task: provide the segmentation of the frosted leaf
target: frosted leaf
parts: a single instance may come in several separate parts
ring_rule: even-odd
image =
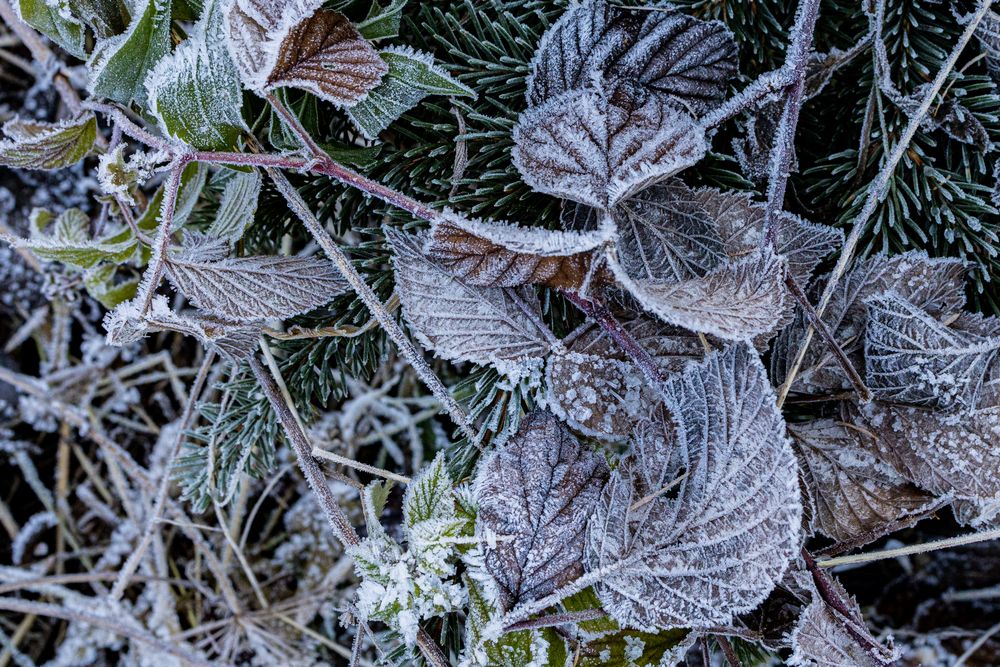
[[[636,279],[675,282],[703,276],[726,260],[726,252],[714,222],[699,201],[692,197],[692,191],[676,178],[652,187],[619,203],[613,213],[618,232],[618,258],[622,267],[629,276]]]
[[[703,277],[674,283],[632,280],[613,262],[612,268],[617,278],[642,306],[670,324],[732,340],[747,340],[757,335],[771,331],[782,316],[785,306],[784,261],[768,247],[741,260],[722,265]]]
[[[495,534],[513,536],[514,540],[483,547],[486,568],[497,581],[503,606],[508,610],[518,603],[543,597],[557,588],[579,577],[584,568],[581,561],[586,523],[608,473],[607,465],[601,455],[583,446],[551,412],[535,411],[524,417],[516,434],[483,463],[477,477],[476,490],[479,510],[476,523],[477,535],[489,530]]]
[[[226,14],[226,32],[230,52],[239,69],[245,85],[258,92],[265,92],[281,86],[289,86],[304,89],[333,104],[348,107],[363,99],[381,80],[388,68],[378,54],[344,15],[335,11],[319,9],[322,0],[235,0]]]
[[[828,418],[802,423],[789,425],[789,433],[795,440],[807,483],[814,501],[814,521],[818,531],[835,540],[843,542],[865,537],[865,543],[881,538],[885,527],[910,515],[918,514],[932,503],[933,497],[914,486],[860,443],[850,429]]]
[[[86,27],[74,16],[73,5],[67,0],[15,0],[12,4],[19,18],[24,22],[39,31],[68,52],[80,59],[86,59]]]
[[[454,520],[456,516],[455,503],[452,493],[452,482],[447,471],[447,465],[443,455],[439,453],[431,464],[419,473],[407,487],[403,503],[404,524],[410,529],[423,521]]]
[[[108,98],[126,105],[133,101],[143,105],[146,99],[145,79],[156,63],[170,51],[171,2],[164,0],[139,0],[130,7],[131,20],[125,32],[106,39],[98,40],[88,64],[90,75],[88,90],[93,96]]]
[[[17,248],[25,248],[44,261],[56,261],[82,269],[89,269],[102,262],[121,263],[131,258],[137,247],[130,234],[122,240],[122,234],[110,234],[98,239],[92,239],[90,233],[90,217],[78,209],[72,208],[64,211],[57,217],[43,209],[34,209],[30,217],[31,233],[28,239],[0,234],[0,239]]]
[[[994,82],[1000,81],[1000,14],[994,11],[989,10],[974,31],[980,43],[982,50],[986,55],[986,62],[987,70]]]
[[[444,219],[433,225],[425,251],[427,257],[438,262],[469,285],[492,287],[513,287],[526,284],[542,284],[550,287],[577,290],[590,280],[593,268],[595,251],[611,239],[607,230],[587,233],[560,232],[501,223],[465,219],[455,215],[446,215]]]
[[[460,96],[475,97],[475,92],[451,76],[442,68],[434,63],[433,55],[405,47],[390,47],[380,52],[379,56],[386,63],[387,71],[379,84],[349,110],[348,115],[366,138],[376,139],[378,134],[428,95]]]
[[[242,116],[242,90],[238,73],[226,47],[222,18],[222,3],[226,0],[209,0],[202,10],[202,15],[187,39],[177,46],[173,53],[162,58],[145,79],[149,108],[165,134],[197,148],[205,150],[232,149],[245,126]]]
[[[97,123],[93,114],[87,113],[74,119],[51,123],[23,120],[15,117],[3,124],[2,130],[7,139],[0,142],[0,165],[13,168],[50,170],[64,168],[77,163],[89,153],[96,138]]]
[[[453,275],[446,268],[422,254],[424,238],[385,228],[386,237],[393,249],[396,286],[406,322],[422,344],[432,349],[438,357],[454,361],[469,361],[482,365],[491,364],[503,372],[518,373],[524,365],[536,364],[548,353],[550,345],[536,323],[536,312],[527,313],[510,293],[500,288],[486,288],[469,285]],[[533,312],[538,306],[529,306]]]
[[[971,110],[955,99],[946,99],[937,109],[932,120],[933,126],[942,130],[951,138],[973,146],[981,152],[986,152],[990,144],[989,134],[982,122]]]
[[[625,437],[647,404],[643,401],[644,378],[640,370],[630,362],[574,352],[551,354],[546,363],[547,404],[552,411],[576,429],[594,438]]]
[[[581,88],[603,81],[630,81],[663,97],[672,97],[681,101],[696,114],[702,113],[724,99],[728,82],[737,72],[737,48],[732,34],[719,22],[706,22],[667,8],[635,13],[599,0],[589,0],[571,6],[545,34],[540,42],[528,82],[527,98],[530,106],[539,105],[569,90]]]
[[[214,219],[207,231],[209,235],[235,242],[242,238],[246,230],[253,221],[256,212],[262,181],[260,173],[255,170],[248,173],[237,173],[226,183],[218,210]]]
[[[586,569],[606,573],[595,587],[606,611],[623,626],[644,629],[728,624],[735,615],[753,609],[767,597],[799,548],[802,510],[796,461],[766,373],[755,353],[743,344],[714,353],[663,384],[664,411],[638,425],[627,456],[613,472],[587,527]],[[669,494],[662,491],[670,484],[676,485]]]
[[[1000,439],[1000,407],[997,403],[972,411],[945,413],[915,408],[873,403],[860,408],[859,425],[873,436],[865,435],[865,442],[904,477],[919,486],[937,495],[949,495],[957,499],[979,502],[994,502],[1000,500],[1000,457],[995,446]]]
[[[181,252],[167,259],[167,275],[174,287],[200,309],[232,321],[252,321],[270,318],[283,319],[306,312],[327,303],[347,288],[347,284],[328,261],[313,257],[257,256],[204,261]]]
[[[704,131],[689,113],[676,103],[651,96],[642,102],[619,101],[629,107],[619,106],[600,93],[589,91],[572,91],[523,113],[513,133],[512,160],[527,184],[535,190],[607,210],[622,199],[699,161],[706,151]]]
[[[840,279],[822,319],[857,369],[864,368],[862,352],[867,311],[864,301],[874,295],[890,291],[895,292],[932,316],[940,319],[960,310],[965,302],[964,283],[965,264],[959,259],[931,259],[924,252],[914,251],[892,257],[876,256],[859,262]],[[850,384],[840,367],[822,344],[810,345],[794,384],[795,390],[819,393],[834,392],[849,389]],[[793,323],[782,331],[776,339],[772,357],[772,372],[775,382],[782,382],[789,371],[808,326],[805,314],[798,312]],[[826,280],[819,280],[813,289],[817,294],[823,289]]]
[[[108,345],[121,346],[140,340],[152,331],[173,331],[193,336],[206,346],[217,351],[223,358],[236,361],[247,358],[255,351],[261,332],[260,323],[233,323],[206,317],[182,315],[171,311],[165,297],[158,295],[153,298],[149,311],[143,313],[139,303],[132,301],[123,302],[106,314],[103,323],[107,333],[106,340]]]
[[[648,386],[642,373],[619,347],[598,327],[575,336],[569,351],[550,355],[546,367],[546,403],[551,410],[575,429],[595,438],[618,440],[628,436],[638,418],[659,402],[655,389]],[[623,328],[650,354],[665,373],[680,371],[686,361],[701,358],[706,350],[696,336],[652,319],[641,318],[622,322]]]
[[[809,574],[798,577],[812,593],[812,601],[803,609],[798,622],[790,637],[793,653],[787,664],[793,667],[885,667],[895,664],[900,656],[890,641],[887,648],[872,638],[856,602],[835,578],[829,576],[829,582],[835,596],[847,603],[850,617],[830,608],[819,595]],[[863,638],[868,645],[867,649],[860,644],[857,637]]]
[[[949,328],[906,300],[891,292],[867,299],[869,315],[865,331],[865,362],[866,382],[876,399],[944,410],[953,407],[973,408],[977,405],[988,369],[993,365],[1000,350],[1000,338],[989,338],[955,328]]]
[[[714,188],[703,187],[694,191],[693,195],[714,221],[730,258],[736,259],[751,253],[764,242],[765,235],[765,209],[763,205],[754,201],[748,193],[724,192]],[[786,258],[789,273],[803,289],[810,281],[812,274],[819,262],[839,247],[843,240],[843,232],[826,225],[813,223],[783,211],[777,219],[778,228],[775,237],[775,250]]]

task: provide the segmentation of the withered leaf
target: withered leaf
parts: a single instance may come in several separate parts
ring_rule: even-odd
[[[893,291],[936,318],[943,318],[960,311],[965,301],[964,282],[965,264],[959,259],[932,259],[922,252],[913,251],[892,257],[876,256],[859,262],[842,277],[823,315],[823,321],[857,369],[863,368],[864,325],[867,319],[865,300],[877,294]],[[830,393],[849,389],[850,385],[837,362],[822,345],[810,345],[793,388],[799,391],[815,393]],[[805,314],[798,312],[793,323],[783,330],[776,339],[772,357],[772,374],[775,382],[782,382],[787,376],[808,326]],[[818,294],[825,285],[825,280],[818,280],[813,291]]]
[[[206,259],[205,248],[180,252],[166,259],[167,275],[173,286],[200,309],[232,321],[253,321],[270,318],[286,318],[306,312],[327,303],[347,288],[347,283],[328,261],[313,257],[260,256],[219,259]]]
[[[930,492],[976,503],[994,503],[1000,500],[1000,456],[995,445],[1000,439],[1000,404],[995,403],[975,410],[950,413],[877,403],[862,406],[856,420],[868,446],[879,453],[880,458],[891,464],[902,476]]]
[[[715,223],[690,189],[677,179],[672,179],[664,183],[654,186],[620,202],[612,211],[618,232],[618,257],[622,267],[630,277],[641,280],[680,281],[703,276],[727,259],[726,250]]]
[[[613,472],[588,525],[586,560],[588,570],[606,573],[595,587],[606,611],[622,625],[639,629],[703,626],[729,623],[735,615],[753,609],[771,592],[799,547],[802,510],[796,461],[767,376],[755,352],[745,345],[735,345],[710,355],[702,363],[692,363],[662,386],[666,411],[642,423],[633,437],[628,455]]]
[[[596,91],[570,91],[522,114],[514,131],[513,161],[527,184],[539,191],[607,210],[620,200],[697,162],[706,152],[704,129],[677,103],[652,96],[641,102],[625,100],[622,107]]]
[[[608,468],[602,456],[583,446],[551,412],[535,411],[524,417],[516,434],[483,463],[477,478],[476,488],[479,510],[476,523],[477,534],[486,529],[496,535],[513,536],[514,540],[497,542],[496,546],[484,546],[486,568],[497,580],[504,608],[544,596],[582,574],[582,555],[585,526],[608,474]]]
[[[995,366],[1000,346],[1000,337],[987,337],[943,324],[895,293],[887,293],[867,299],[869,315],[865,331],[865,361],[866,383],[878,400],[914,405],[942,410],[954,407],[975,408],[979,402],[982,386],[991,367]]]
[[[602,329],[594,327],[573,336],[568,352],[550,354],[546,366],[546,403],[551,410],[575,429],[596,438],[618,440],[627,438],[638,419],[660,400],[655,389],[649,386],[640,370]],[[621,325],[655,360],[664,373],[678,372],[687,361],[700,359],[706,351],[697,336],[651,318],[624,320]]]
[[[550,344],[536,322],[537,302],[532,303],[533,295],[520,299],[505,289],[480,287],[467,284],[443,266],[422,253],[425,238],[385,228],[386,237],[393,249],[396,286],[406,321],[421,343],[430,348],[441,358],[456,361],[469,361],[482,365],[491,364],[503,372],[517,376],[528,366],[537,365],[549,350]],[[526,313],[524,306],[532,310]]]
[[[607,82],[624,81],[634,82],[649,92],[681,101],[696,114],[700,114],[724,99],[727,83],[737,72],[737,47],[732,35],[719,21],[706,22],[667,8],[638,13],[614,6],[602,0],[586,0],[581,3],[572,5],[544,35],[535,58],[528,84],[527,98],[530,105],[539,105],[569,90]]]
[[[887,647],[881,644],[871,636],[856,602],[832,575],[829,582],[835,596],[847,603],[850,616],[846,616],[830,608],[822,599],[816,589],[809,573],[798,573],[797,579],[812,593],[812,601],[803,609],[799,621],[790,637],[793,651],[787,665],[798,667],[887,667],[896,663],[900,655],[890,641]],[[861,638],[868,645],[863,647],[857,638]]]
[[[871,541],[881,536],[879,530],[910,515],[917,515],[933,502],[932,495],[916,487],[859,442],[858,436],[841,423],[827,418],[808,422],[789,425],[789,432],[796,443],[807,482],[814,500],[815,525],[819,532],[837,541],[845,542],[866,536]]]
[[[597,249],[609,241],[610,233],[603,231],[584,233],[561,232],[535,228],[526,228],[504,223],[487,223],[448,215],[433,225],[425,251],[428,258],[438,262],[469,285],[489,287],[514,287],[527,284],[539,284],[555,288],[578,290],[588,282],[592,276]]]
[[[772,330],[781,319],[785,309],[784,260],[768,247],[738,261],[730,262],[718,267],[703,277],[674,283],[633,280],[613,261],[611,267],[619,281],[641,305],[668,323],[729,340],[747,340]]]
[[[250,88],[261,93],[284,85],[304,89],[336,105],[350,107],[365,97],[381,80],[388,68],[378,53],[361,35],[353,24],[340,12],[318,8],[323,4],[318,0],[236,0],[229,8],[225,20],[231,54],[239,69],[244,82]]]

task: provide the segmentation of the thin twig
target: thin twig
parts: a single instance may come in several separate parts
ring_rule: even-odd
[[[169,455],[165,463],[152,509],[146,518],[145,526],[140,540],[135,550],[131,553],[120,571],[109,596],[113,601],[121,599],[132,575],[134,574],[151,542],[166,503],[171,479],[170,470],[183,442],[184,432],[188,428],[194,412],[196,401],[204,386],[215,357],[214,351],[207,351],[191,388],[173,439]]]
[[[962,52],[971,39],[977,27],[991,7],[990,0],[980,0],[975,11],[958,40],[933,81],[927,88],[919,106],[911,116],[905,129],[890,155],[869,187],[865,202],[852,224],[852,229],[846,240],[840,256],[826,284],[816,309],[817,316],[822,317],[851,260],[870,219],[887,192],[890,179],[929,110],[938,92],[944,84]],[[795,356],[793,364],[784,382],[778,390],[778,405],[782,406],[805,357],[815,329],[809,326]]]
[[[354,289],[369,310],[396,345],[403,357],[414,369],[419,377],[431,391],[466,437],[478,445],[479,439],[467,413],[457,402],[429,366],[423,356],[405,334],[397,322],[393,319],[372,289],[364,280],[341,249],[310,210],[299,194],[283,174],[276,170],[268,168],[268,173],[279,190],[283,194],[291,208],[305,225],[327,255]]]
[[[1000,632],[1000,623],[997,623],[988,629],[979,637],[969,647],[962,655],[957,658],[951,667],[960,667],[965,664],[967,660],[973,656],[986,642],[998,632]]]
[[[950,538],[919,544],[873,552],[857,554],[818,561],[818,566],[827,568],[842,565],[865,563],[894,558],[909,555],[928,552],[992,540],[1000,538],[1000,529],[992,529],[954,538]]]
[[[504,629],[504,633],[530,629],[535,629],[558,626],[573,623],[578,623],[606,618],[607,614],[603,609],[587,609],[578,611],[551,614],[513,624]]]
[[[153,244],[153,253],[145,271],[136,299],[141,305],[141,312],[146,313],[149,309],[155,292],[163,276],[166,258],[169,248],[177,196],[183,171],[192,158],[189,154],[176,159],[164,187],[160,219],[157,234]]]
[[[715,637],[716,641],[722,650],[730,667],[741,667],[741,663],[730,641],[725,637],[720,635]]]
[[[314,457],[323,459],[360,470],[367,473],[405,484],[409,484],[412,480],[409,477],[402,475],[357,461],[322,449],[318,447],[314,447],[311,452]]]

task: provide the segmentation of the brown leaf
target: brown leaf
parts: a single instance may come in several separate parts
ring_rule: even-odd
[[[514,287],[527,284],[538,284],[559,289],[579,290],[591,281],[595,267],[596,248],[608,241],[608,234],[603,232],[581,233],[551,231],[538,228],[524,228],[502,223],[488,223],[449,216],[433,226],[425,251],[427,256],[470,285],[488,287]]]
[[[317,9],[322,3],[311,0],[284,2],[277,0],[236,0],[225,17],[231,52],[246,86],[261,92],[284,86],[304,89],[336,105],[349,107],[361,100],[380,82],[388,67],[375,50],[344,15],[336,11]]]
[[[910,515],[918,514],[934,501],[933,495],[921,490],[905,479],[858,441],[859,435],[840,423],[828,418],[809,422],[789,425],[789,432],[796,444],[814,504],[816,528],[826,536],[841,542],[851,541],[863,536],[868,536],[858,547],[881,536],[880,530]]]

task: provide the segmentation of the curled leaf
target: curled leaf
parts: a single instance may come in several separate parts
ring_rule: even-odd
[[[607,231],[585,233],[559,232],[536,228],[528,228],[502,223],[486,223],[451,215],[434,224],[426,248],[427,257],[438,262],[469,285],[492,287],[513,287],[528,284],[540,284],[555,288],[579,290],[591,278],[594,268],[595,250],[610,240]]]
[[[607,465],[600,455],[583,446],[550,412],[535,411],[524,417],[517,433],[483,464],[477,478],[476,491],[478,502],[477,533],[486,529],[496,535],[511,536],[512,540],[484,547],[486,568],[497,581],[503,606],[508,609],[519,603],[543,597],[557,588],[579,577],[583,570],[582,555],[586,523],[608,473]]]
[[[77,163],[87,155],[93,146],[96,137],[97,123],[93,114],[84,114],[75,119],[62,121],[54,124],[23,120],[16,118],[7,121],[1,129],[8,139],[0,142],[0,165],[13,168],[49,170],[64,168]]]
[[[323,2],[316,0],[295,0],[289,3],[278,0],[235,0],[226,14],[226,31],[231,55],[239,68],[244,82],[251,89],[262,92],[285,86],[304,89],[336,105],[348,107],[363,99],[381,80],[388,68],[378,54],[344,15],[338,12],[319,8]]]
[[[91,74],[88,89],[96,97],[108,98],[127,105],[134,100],[141,104],[145,102],[147,93],[144,83],[149,72],[170,50],[171,3],[167,0],[141,0],[130,7],[132,13],[131,20],[126,31],[119,35],[98,41],[88,65]]]
[[[697,162],[706,152],[704,131],[691,115],[676,102],[650,96],[642,102],[619,98],[614,102],[601,93],[590,91],[571,91],[523,113],[514,131],[513,161],[527,184],[536,190],[607,210],[618,201]]]
[[[753,609],[771,592],[799,547],[802,508],[795,459],[767,376],[755,353],[746,345],[735,345],[710,355],[701,363],[692,363],[662,386],[665,410],[637,427],[627,456],[613,472],[588,525],[586,556],[588,571],[603,574],[595,587],[606,611],[623,626],[641,629],[703,626],[728,623],[737,614]]]
[[[768,247],[739,261],[722,265],[703,277],[679,282],[666,282],[631,279],[615,262],[611,266],[619,281],[643,307],[669,323],[695,331],[715,335],[728,340],[747,340],[772,330],[784,313],[785,288],[784,284],[785,266],[782,259]]]

